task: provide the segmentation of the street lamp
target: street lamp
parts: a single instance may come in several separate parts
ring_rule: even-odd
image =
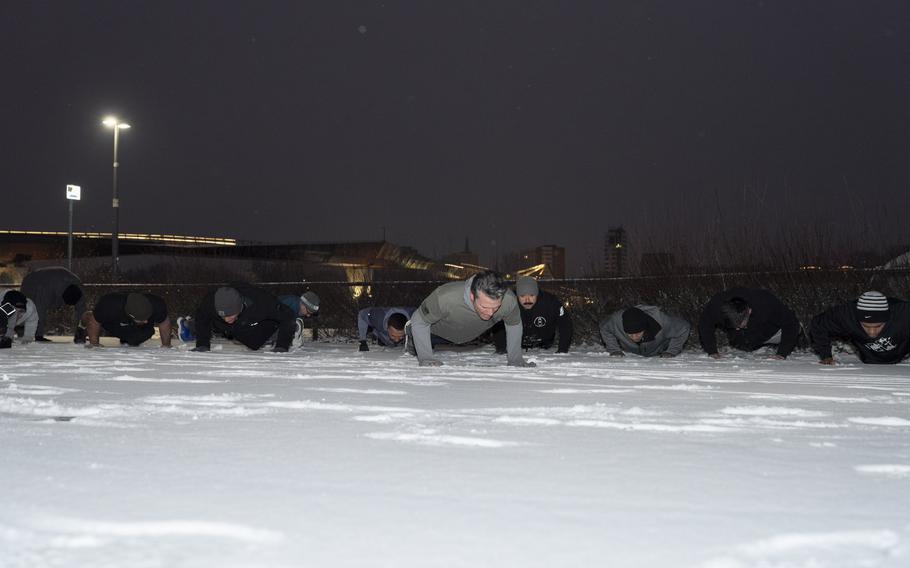
[[[112,116],[108,116],[103,120],[102,124],[107,127],[113,129],[114,135],[113,176],[113,194],[112,205],[114,212],[114,222],[112,234],[112,277],[115,282],[118,277],[119,247],[119,202],[117,185],[118,157],[119,130],[131,128],[129,124],[121,122],[116,118]]]

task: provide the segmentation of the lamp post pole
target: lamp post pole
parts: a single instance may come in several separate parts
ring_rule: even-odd
[[[112,233],[112,277],[115,282],[118,278],[119,264],[119,205],[118,187],[117,183],[119,164],[118,160],[119,134],[119,130],[131,128],[129,124],[120,122],[114,117],[108,117],[104,119],[103,124],[108,127],[113,129],[114,133],[113,162],[112,197],[112,205],[114,212],[114,221]]]
[[[66,197],[69,203],[68,230],[67,263],[67,269],[72,271],[73,241],[73,218],[74,202],[81,199],[81,187],[76,185],[66,185]]]

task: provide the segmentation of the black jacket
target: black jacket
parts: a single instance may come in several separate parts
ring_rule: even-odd
[[[557,330],[559,334],[559,340],[557,352],[563,353],[568,352],[573,336],[574,330],[571,316],[560,300],[553,294],[543,291],[539,291],[536,303],[531,309],[519,308],[521,314],[523,331],[522,338],[522,347],[526,349],[531,348],[549,348],[553,344]],[[498,326],[494,332],[494,344],[499,351],[506,349],[506,340],[503,326]]]
[[[890,364],[899,362],[910,354],[910,304],[894,298],[889,298],[890,317],[879,336],[874,339],[870,338],[861,326],[853,303],[835,306],[813,318],[810,325],[810,332],[813,349],[821,359],[832,357],[831,339],[836,338],[850,341],[856,348],[861,362],[869,364]]]
[[[112,332],[124,327],[132,327],[140,329],[151,329],[165,320],[168,316],[167,306],[163,298],[150,294],[143,294],[151,303],[153,310],[152,315],[145,324],[137,325],[127,313],[125,307],[128,293],[109,293],[100,298],[92,310],[93,316],[106,331]]]
[[[698,326],[699,340],[705,352],[709,354],[717,353],[715,328],[720,327],[726,334],[731,347],[746,351],[753,351],[761,347],[780,330],[781,340],[776,353],[784,357],[789,356],[796,346],[800,330],[800,324],[793,311],[769,291],[760,289],[734,288],[715,295],[704,307]],[[738,331],[727,322],[721,311],[722,304],[733,298],[743,298],[752,310],[747,326]]]
[[[275,343],[276,347],[290,348],[295,332],[295,314],[275,296],[267,291],[244,283],[233,283],[228,285],[236,290],[242,295],[243,307],[236,321],[231,325],[222,324],[236,336],[241,329],[255,326],[264,321],[274,321],[278,327],[278,335]],[[197,347],[211,347],[212,325],[216,318],[220,319],[216,311],[214,301],[216,290],[212,290],[202,301],[197,309],[195,326]]]

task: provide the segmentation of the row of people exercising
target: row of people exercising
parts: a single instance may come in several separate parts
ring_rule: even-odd
[[[434,355],[435,345],[468,343],[491,329],[496,352],[506,354],[510,366],[533,366],[522,357],[527,349],[549,349],[555,344],[557,353],[569,352],[574,329],[570,313],[559,297],[539,289],[537,281],[529,277],[519,278],[513,291],[495,271],[484,271],[464,281],[451,282],[438,287],[417,307],[367,307],[358,313],[359,350],[368,352],[371,332],[379,346],[393,347],[403,345],[423,366],[441,365]],[[194,316],[177,318],[177,335],[183,342],[195,341],[194,351],[210,351],[212,335],[224,336],[255,350],[271,344],[273,351],[284,352],[302,341],[303,320],[319,313],[319,297],[313,292],[277,297],[259,287],[240,283],[211,290],[198,306]],[[705,306],[698,322],[698,338],[705,353],[719,359],[716,330],[724,331],[731,347],[749,352],[768,346],[772,358],[784,359],[808,340],[794,312],[767,290],[736,288],[717,293]],[[814,317],[809,327],[812,347],[823,364],[833,364],[832,339],[850,342],[863,363],[897,363],[910,356],[910,304],[870,290],[852,302],[835,306]],[[87,346],[97,346],[102,332],[120,339],[123,344],[138,345],[151,338],[157,325],[163,346],[170,346],[172,333],[170,318],[164,300],[152,294],[116,292],[101,297],[92,309],[81,314],[84,332],[77,332],[76,341],[87,337]],[[691,330],[688,322],[655,306],[639,305],[619,310],[600,323],[600,333],[606,349],[613,357],[629,353],[646,357],[674,357],[686,346]],[[24,326],[23,340],[38,329],[38,313],[46,318],[47,306],[38,307],[25,293],[28,276],[21,291],[7,290],[0,301],[0,333],[8,347],[18,326]],[[67,297],[57,304],[73,304],[73,284],[68,277],[54,288]],[[46,299],[52,295],[49,290],[38,290],[37,297]]]

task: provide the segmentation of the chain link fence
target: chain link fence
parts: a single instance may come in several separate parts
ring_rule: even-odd
[[[812,317],[833,305],[853,300],[863,292],[872,289],[900,298],[910,298],[910,270],[800,270],[771,272],[745,272],[618,278],[583,278],[540,281],[540,288],[556,295],[565,302],[573,318],[576,343],[600,344],[599,323],[616,310],[639,303],[657,305],[696,324],[705,303],[716,293],[734,287],[764,288],[772,291],[795,312],[806,328]],[[277,295],[302,293],[311,289],[321,297],[319,316],[309,319],[307,326],[316,329],[318,337],[355,338],[357,331],[356,315],[360,309],[372,306],[417,306],[437,287],[446,282],[435,280],[375,280],[351,282],[341,280],[292,280],[251,282]],[[165,298],[172,318],[193,313],[204,295],[216,287],[228,284],[230,280],[218,281],[169,283],[165,282],[86,282],[84,286],[89,307],[103,295],[114,290],[150,292]],[[52,314],[49,329],[55,329],[60,333],[72,333],[72,324],[63,312]],[[697,339],[694,332],[690,342],[696,345]]]

